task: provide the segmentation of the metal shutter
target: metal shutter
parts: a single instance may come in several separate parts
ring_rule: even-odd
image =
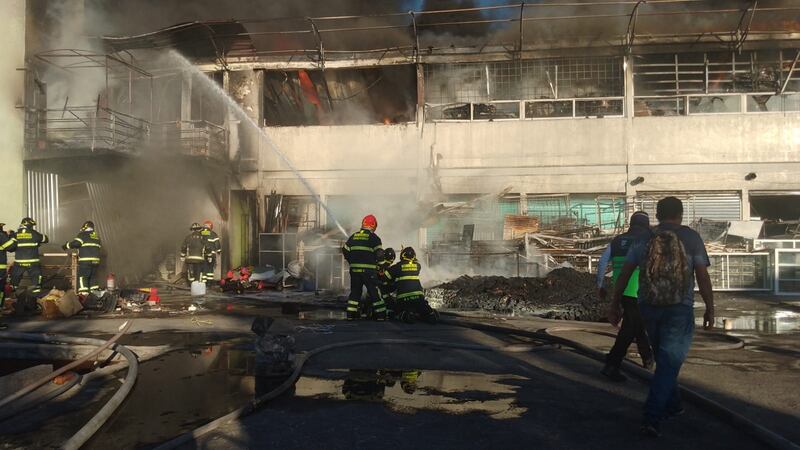
[[[683,223],[687,225],[701,218],[720,221],[741,220],[741,195],[737,192],[721,192],[717,193],[701,192],[639,192],[635,198],[634,203],[634,209],[648,212],[651,216],[651,220],[655,221],[656,207],[658,200],[667,196],[674,196],[682,200],[684,205],[684,214]]]

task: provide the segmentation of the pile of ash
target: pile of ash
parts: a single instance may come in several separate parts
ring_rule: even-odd
[[[561,268],[551,271],[545,278],[509,278],[498,276],[463,276],[430,289],[426,292],[426,297],[433,307],[466,310],[476,310],[517,315],[533,315],[553,319],[587,321],[605,321],[607,303],[598,299],[596,292],[596,284],[594,275],[569,268]]]

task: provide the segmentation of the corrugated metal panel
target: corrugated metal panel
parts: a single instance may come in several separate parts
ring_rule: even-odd
[[[59,183],[57,174],[29,171],[27,173],[27,212],[28,216],[34,218],[37,222],[37,229],[41,232],[47,235],[52,239],[57,239],[56,232],[59,226],[59,215],[58,211],[59,203],[58,187]]]
[[[684,205],[684,214],[683,223],[688,225],[701,218],[722,221],[741,220],[741,195],[737,192],[722,192],[718,193],[700,192],[663,192],[659,193],[647,192],[637,194],[634,203],[634,209],[647,211],[655,220],[656,205],[659,200],[667,196],[674,196],[682,200]]]

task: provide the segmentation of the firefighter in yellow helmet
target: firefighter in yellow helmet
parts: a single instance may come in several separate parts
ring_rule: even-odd
[[[417,318],[432,323],[438,321],[438,312],[431,308],[424,296],[424,291],[420,279],[421,265],[416,258],[416,254],[413,248],[407,247],[401,250],[400,261],[392,266],[386,273],[386,277],[394,284],[396,292],[396,303],[397,317],[404,322],[411,323]]]

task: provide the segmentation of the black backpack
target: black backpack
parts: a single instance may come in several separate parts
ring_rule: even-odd
[[[645,261],[645,271],[639,275],[646,277],[644,302],[654,306],[668,306],[680,304],[685,296],[689,286],[690,277],[685,249],[677,234],[672,231],[656,229],[654,235],[649,241]]]

